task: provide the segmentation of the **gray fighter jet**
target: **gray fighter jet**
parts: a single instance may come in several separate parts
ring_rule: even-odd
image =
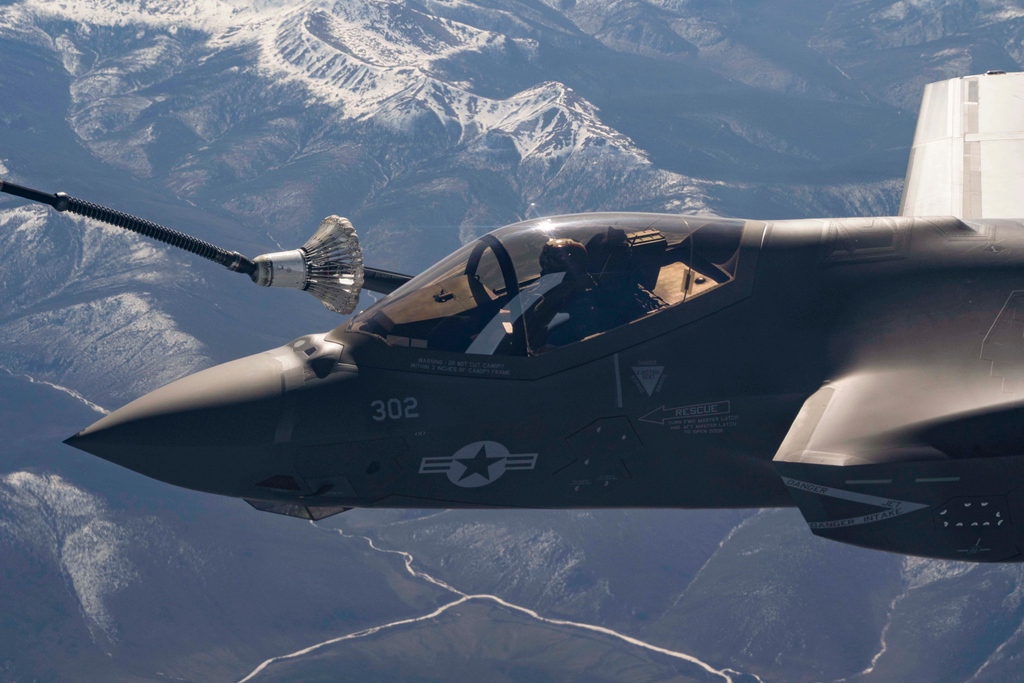
[[[245,272],[259,283],[307,288],[336,312],[353,312],[361,287],[388,294],[335,329],[188,376],[132,402],[67,440],[75,447],[173,485],[245,499],[258,509],[316,520],[352,507],[450,508],[799,507],[814,534],[842,542],[920,556],[977,561],[1024,560],[1024,164],[1024,73],[991,72],[926,86],[898,217],[768,221],[631,213],[582,214],[527,220],[487,234],[415,277],[364,268],[349,222],[330,216],[302,249],[249,259],[159,226],[60,194],[51,196],[5,182],[3,190],[148,234]]]

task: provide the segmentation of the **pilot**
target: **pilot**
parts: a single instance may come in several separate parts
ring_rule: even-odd
[[[540,254],[541,275],[565,273],[562,282],[547,292],[529,314],[527,327],[531,349],[538,354],[629,323],[667,305],[662,299],[642,285],[640,279],[651,279],[633,260],[626,232],[610,227],[608,231],[591,238],[586,247],[575,239],[563,238],[548,239]],[[656,269],[653,278],[658,279]]]
[[[542,276],[558,273],[565,273],[561,282],[546,293],[533,309],[527,322],[531,348],[536,352],[542,352],[580,340],[614,326],[614,318],[601,306],[594,279],[587,270],[587,250],[580,242],[570,238],[553,238],[548,240],[541,252],[539,259]]]
[[[588,251],[581,243],[571,238],[552,238],[547,241],[541,252],[539,259],[542,275],[562,272],[566,273],[566,280],[588,281],[593,286],[593,281],[586,269]]]

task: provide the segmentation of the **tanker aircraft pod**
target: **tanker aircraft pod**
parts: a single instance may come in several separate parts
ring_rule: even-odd
[[[335,329],[183,378],[112,413],[68,440],[68,444],[174,485],[246,499],[258,509],[316,519],[353,507],[799,507],[814,534],[839,541],[915,555],[977,561],[1024,560],[1024,139],[1024,73],[990,73],[931,84],[926,88],[898,217],[771,221],[628,213],[568,215],[525,221],[483,236],[416,277],[363,268],[351,224],[331,216],[304,248],[250,259],[204,244],[183,246],[251,276],[259,283],[307,288],[333,310],[352,312],[360,287],[390,294]],[[129,227],[177,244],[188,237],[63,195],[47,195],[6,183],[4,190]]]

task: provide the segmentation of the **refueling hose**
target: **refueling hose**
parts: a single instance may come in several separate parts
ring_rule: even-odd
[[[0,180],[0,191],[34,201],[46,204],[61,212],[67,212],[90,218],[143,235],[189,252],[222,265],[230,270],[247,274],[254,280],[258,269],[253,261],[237,252],[228,251],[200,239],[136,216],[72,197],[64,193],[49,194],[33,189]]]

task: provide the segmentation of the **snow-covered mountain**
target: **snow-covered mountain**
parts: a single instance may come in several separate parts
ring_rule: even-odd
[[[352,217],[371,265],[414,273],[485,231],[527,216],[611,208],[774,218],[895,212],[923,83],[966,73],[1024,67],[1024,12],[1014,0],[701,1],[689,0],[313,0],[305,2],[222,0],[9,0],[0,6],[0,177],[127,210],[251,255],[301,244],[325,214]],[[130,235],[3,196],[0,207],[0,510],[0,680],[67,680],[84,671],[97,680],[237,680],[267,658],[385,622],[429,614],[446,593],[407,572],[401,556],[374,551],[363,541],[146,480],[59,445],[102,411],[202,367],[332,327],[341,320],[294,292],[261,290],[238,277]],[[901,661],[927,661],[929,678],[999,680],[1012,672],[1024,621],[1013,568],[986,570],[922,563],[817,541],[788,513],[464,513],[422,517],[372,511],[343,515],[338,524],[415,555],[419,567],[463,590],[498,594],[550,616],[593,622],[771,680],[908,678]],[[462,634],[528,633],[483,611],[468,611]],[[492,648],[478,675],[508,674],[505,650]],[[367,645],[361,671],[382,673],[394,654],[377,656]],[[638,680],[666,675],[661,661],[629,669]],[[440,625],[429,647],[461,652]],[[583,635],[571,646],[588,662],[594,642]],[[558,679],[559,661],[530,664]]]
[[[495,62],[536,63],[541,43],[478,28],[399,2],[316,2],[244,10],[221,3],[157,7],[152,3],[97,2],[16,4],[0,8],[0,35],[30,39],[54,49],[72,80],[70,121],[75,134],[100,158],[140,176],[162,175],[152,157],[165,152],[162,129],[173,121],[189,130],[201,152],[246,123],[274,129],[297,121],[275,115],[294,106],[314,108],[317,130],[289,150],[285,165],[362,126],[362,134],[428,139],[439,147],[432,154],[467,152],[473,157],[504,145],[516,154],[516,163],[527,168],[520,193],[542,196],[544,184],[576,155],[608,157],[617,167],[641,168],[661,181],[647,202],[679,189],[680,177],[658,172],[630,139],[601,121],[597,107],[562,83],[545,80],[502,98],[479,94],[474,82],[492,78],[485,69]],[[259,104],[253,112],[253,97],[225,98],[224,84],[241,81]],[[223,158],[239,176],[247,176],[247,158]],[[222,69],[218,55],[240,52],[239,64]],[[164,170],[172,176],[188,173],[189,163]],[[188,94],[176,90],[185,78],[192,82]],[[256,90],[272,90],[272,98],[255,94]],[[461,78],[451,75],[461,65]],[[237,156],[249,155],[233,146]]]

